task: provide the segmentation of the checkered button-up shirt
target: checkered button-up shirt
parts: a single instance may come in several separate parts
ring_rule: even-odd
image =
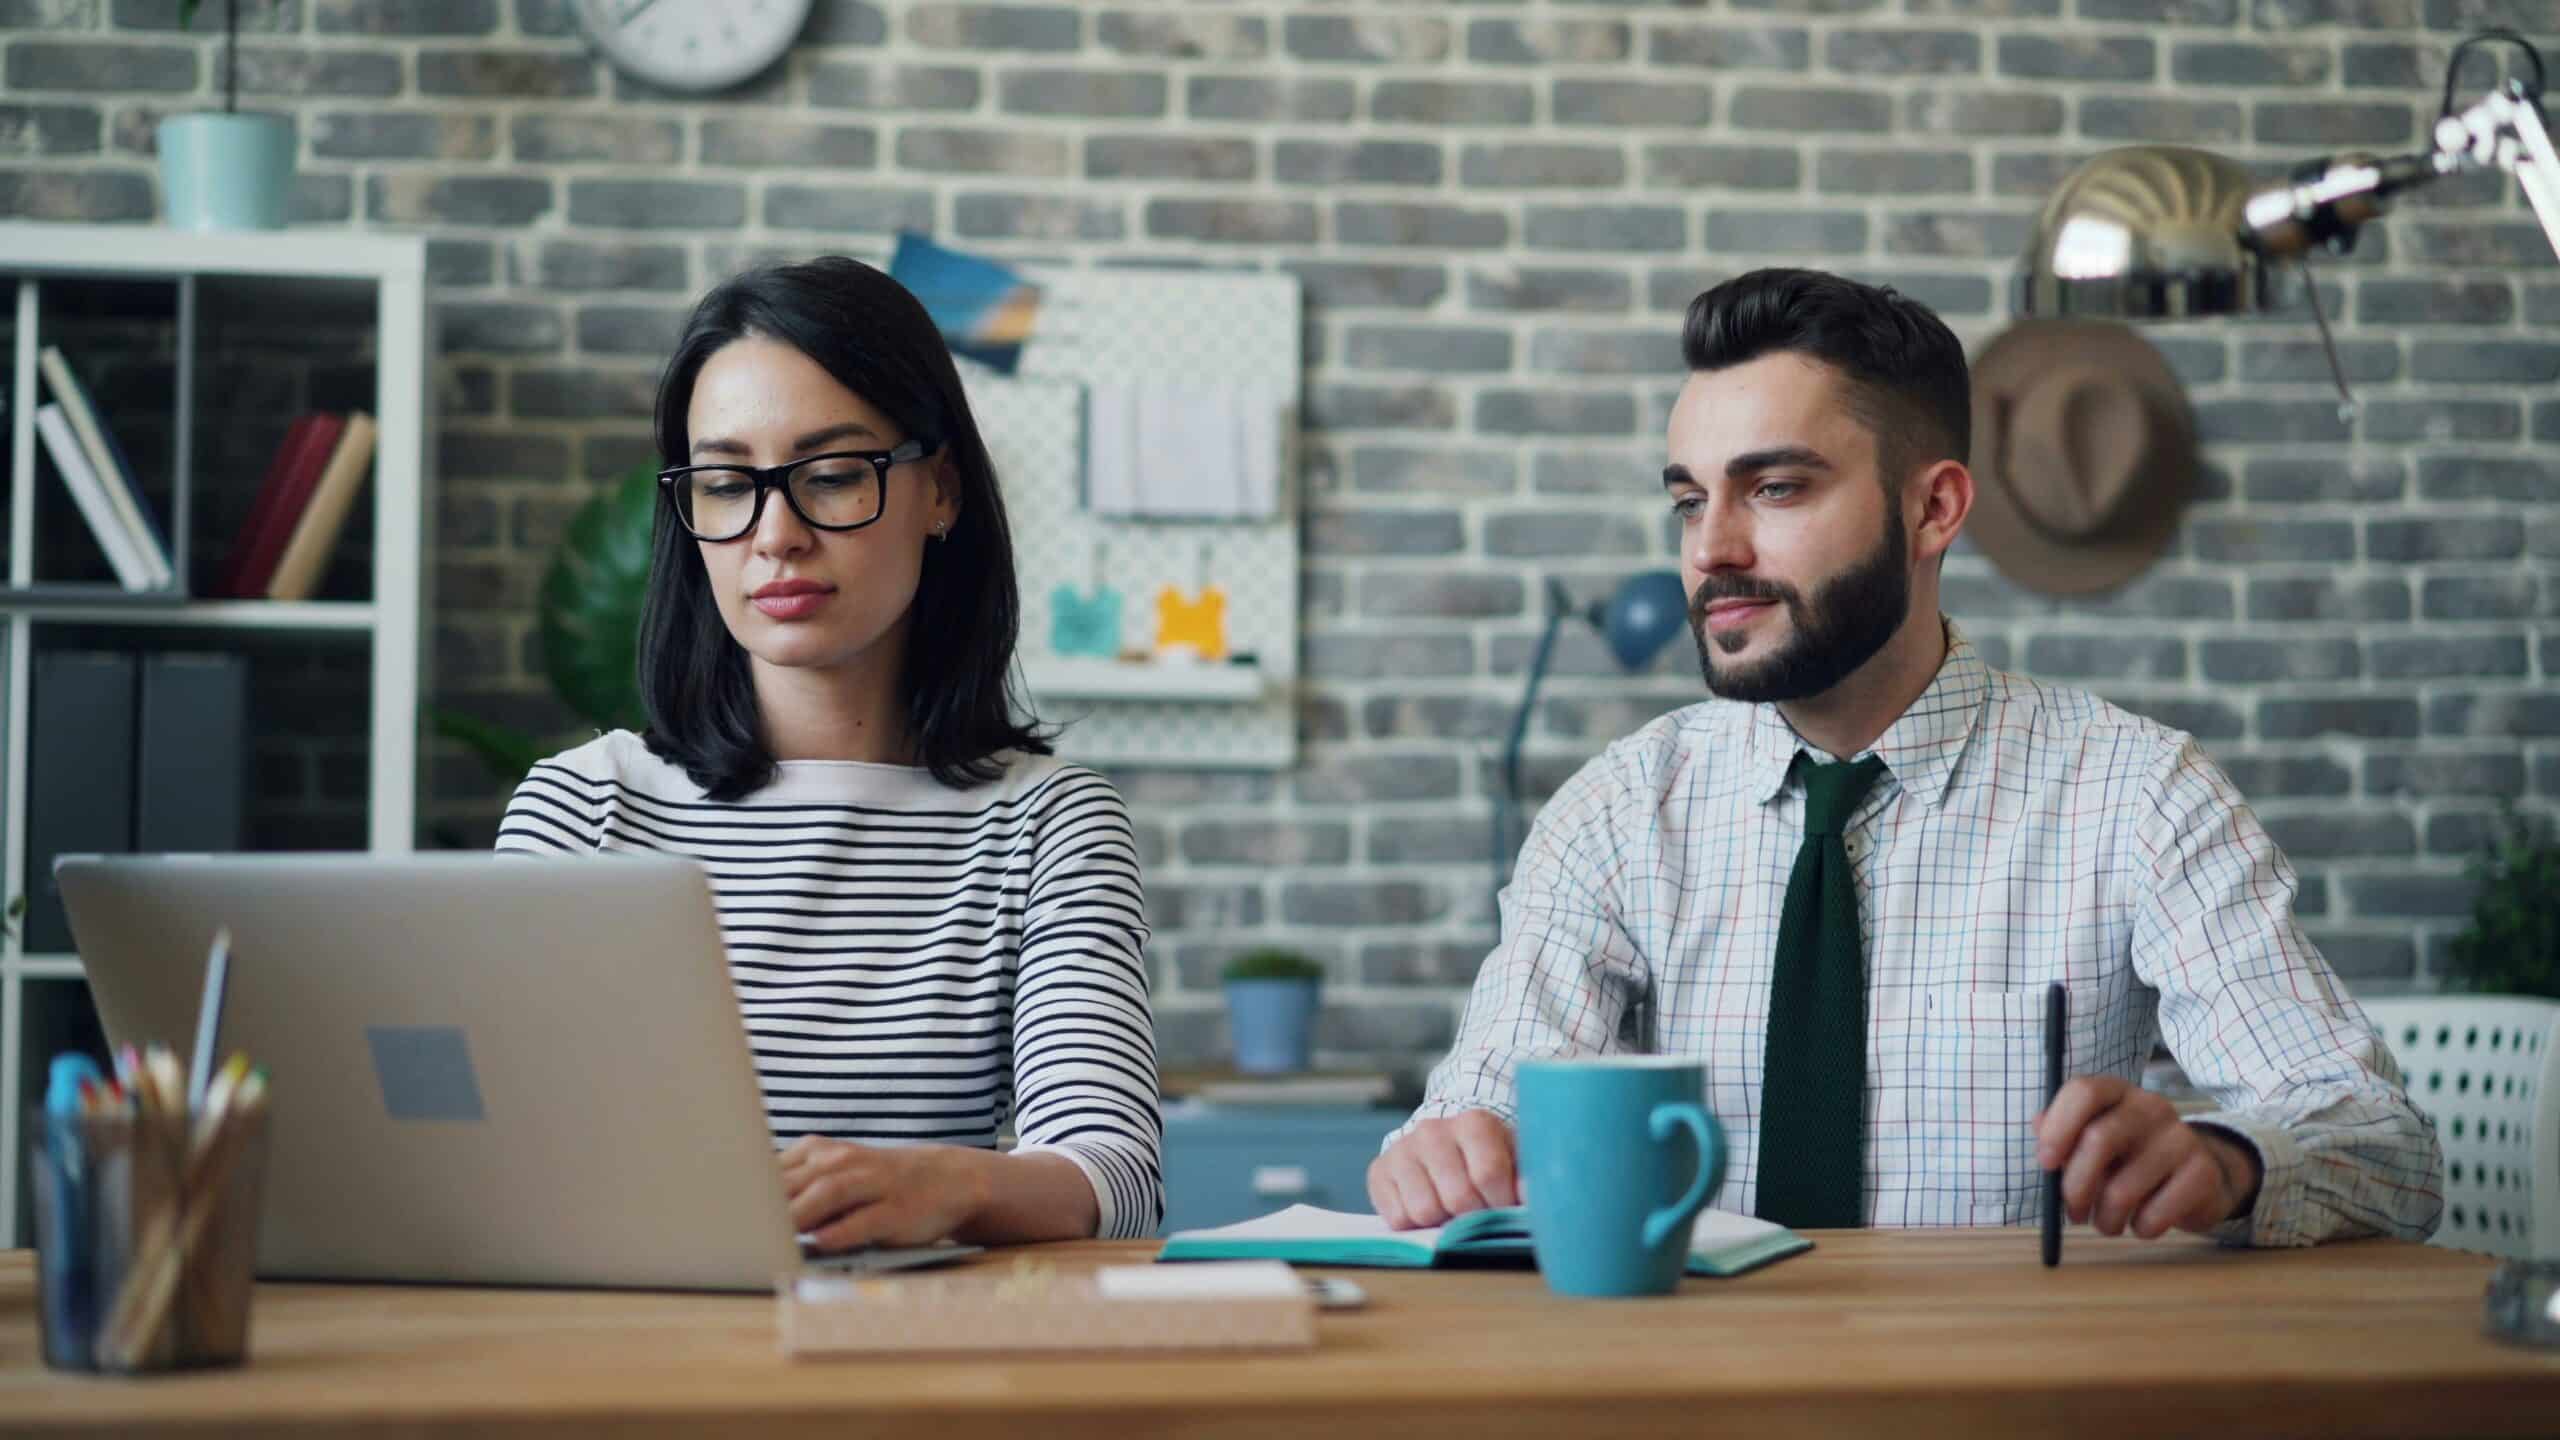
[[[2132,1077],[2160,1037],[2218,1109],[2193,1117],[2253,1146],[2265,1171],[2254,1210],[2222,1227],[2225,1239],[2280,1246],[2376,1232],[2423,1238],[2441,1211],[2441,1156],[2432,1125],[2409,1104],[2386,1046],[2293,920],[2297,876],[2222,772],[2185,736],[2089,696],[1990,670],[1951,624],[1949,654],[1928,689],[1870,748],[1888,768],[1846,826],[1869,967],[1863,1214],[1880,1227],[2032,1223],[2041,1191],[2030,1122],[2042,1105],[2043,989],[2057,979],[2070,988],[2067,1072]],[[1514,1064],[1523,1057],[1633,1050],[1696,1055],[1731,1152],[1718,1206],[1754,1208],[1764,1044],[1781,903],[1803,832],[1803,788],[1788,775],[1799,750],[1830,761],[1771,706],[1708,702],[1665,715],[1588,763],[1541,811],[1501,902],[1504,938],[1479,972],[1453,1052],[1434,1069],[1418,1120],[1478,1107],[1512,1117]]]

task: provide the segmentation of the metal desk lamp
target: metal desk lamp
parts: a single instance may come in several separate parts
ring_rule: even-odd
[[[1558,631],[1567,616],[1579,616],[1599,631],[1620,666],[1631,672],[1647,666],[1665,644],[1688,627],[1687,597],[1677,574],[1666,569],[1638,574],[1621,583],[1608,600],[1578,608],[1566,588],[1551,576],[1547,581],[1549,614],[1530,664],[1523,695],[1512,721],[1503,754],[1501,786],[1495,797],[1491,855],[1496,896],[1507,877],[1519,811],[1521,753],[1537,695],[1550,661]],[[1498,939],[1500,922],[1497,903],[1495,918]]]
[[[2390,197],[2452,174],[2494,168],[2513,173],[2555,251],[2560,251],[2560,161],[2538,105],[2545,81],[2542,56],[2513,30],[2492,29],[2464,39],[2449,57],[2432,150],[2382,157],[2350,153],[2311,160],[2282,181],[2265,184],[2229,158],[2187,147],[2148,145],[2106,150],[2083,164],[2049,198],[2032,233],[2016,295],[2020,312],[2032,317],[2165,321],[2267,311],[2280,306],[2272,269],[2284,261],[2351,250],[2359,226],[2382,214]],[[2453,84],[2466,52],[2489,41],[2514,44],[2529,64],[2530,79],[2511,75],[2462,111],[2454,109]],[[2314,286],[2310,287],[2312,307],[2346,413],[2353,405]]]

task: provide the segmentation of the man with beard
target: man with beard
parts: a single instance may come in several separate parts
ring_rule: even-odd
[[[2290,1245],[2376,1232],[2423,1238],[2441,1210],[2440,1152],[2381,1040],[2293,920],[2296,875],[2225,777],[2186,736],[2089,696],[1990,670],[1939,608],[1940,566],[1973,505],[1968,377],[1962,347],[1934,313],[1896,293],[1798,269],[1743,275],[1696,298],[1683,325],[1688,378],[1670,416],[1664,485],[1681,527],[1682,572],[1710,702],[1673,712],[1614,744],[1567,783],[1541,812],[1502,898],[1502,942],[1483,964],[1453,1051],[1433,1072],[1423,1106],[1370,1169],[1370,1197],[1389,1223],[1417,1227],[1520,1198],[1511,1125],[1515,1064],[1525,1058],[1637,1051],[1696,1057],[1731,1151],[1719,1204],[1798,1227],[2022,1224],[2035,1219],[2044,1171],[2060,1170],[2066,1213],[2107,1233],[2207,1232],[2239,1244]],[[2218,1109],[2186,1119],[2133,1079],[2161,1037]],[[2040,1047],[2044,992],[2056,980],[2070,989],[2070,1083],[2045,1107]]]

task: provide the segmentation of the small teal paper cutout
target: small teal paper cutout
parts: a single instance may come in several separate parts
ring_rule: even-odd
[[[1051,595],[1052,626],[1050,650],[1060,656],[1088,655],[1109,658],[1118,654],[1121,630],[1121,597],[1115,589],[1098,588],[1089,596],[1079,594],[1072,586],[1061,584]]]

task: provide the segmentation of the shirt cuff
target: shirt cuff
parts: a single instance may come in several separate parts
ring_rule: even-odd
[[[2210,1232],[2213,1238],[2227,1244],[2267,1248],[2303,1246],[2312,1242],[2302,1233],[2304,1157],[2289,1132],[2282,1127],[2236,1112],[2210,1112],[2189,1117],[2185,1123],[2214,1131],[2249,1147],[2258,1159],[2261,1171],[2257,1194],[2250,1212],[2224,1221]]]
[[[1048,1154],[1061,1157],[1073,1163],[1084,1177],[1096,1200],[1097,1222],[1093,1238],[1141,1238],[1120,1236],[1115,1226],[1118,1218],[1108,1177],[1094,1160],[1075,1147],[1056,1144],[1022,1144],[1005,1153],[1011,1156]]]

